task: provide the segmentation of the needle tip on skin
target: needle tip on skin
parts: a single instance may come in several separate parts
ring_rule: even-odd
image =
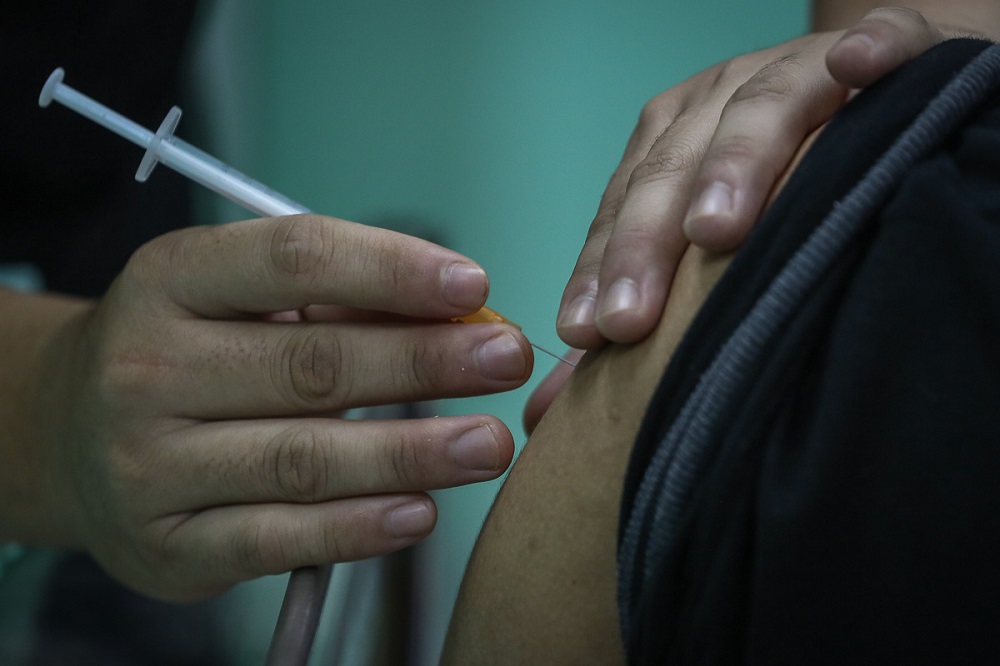
[[[530,341],[529,344],[536,349],[554,358],[559,361],[568,365],[575,368],[577,364],[552,352]]]

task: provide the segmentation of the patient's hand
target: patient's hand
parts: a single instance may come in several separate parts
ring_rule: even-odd
[[[929,21],[914,10],[877,9],[846,31],[831,29],[849,25],[861,15],[850,11],[871,3],[866,1],[815,3],[836,6],[841,12],[827,11],[815,25],[818,32],[767,49],[739,56],[700,73],[648,101],[604,194],[562,298],[557,325],[560,336],[572,347],[593,349],[607,342],[636,342],[648,335],[659,321],[676,267],[689,242],[719,251],[733,249],[742,242],[805,137],[828,120],[849,99],[851,88],[866,86],[955,32],[970,32],[969,28],[945,27],[944,21]],[[936,12],[956,21],[965,5],[985,3],[979,0],[912,0],[903,3],[921,7],[929,19]],[[979,21],[970,31],[986,31],[986,21]]]

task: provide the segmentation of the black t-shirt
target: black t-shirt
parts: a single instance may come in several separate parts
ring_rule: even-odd
[[[144,242],[163,232],[191,224],[187,182],[167,169],[158,169],[148,183],[139,186],[133,178],[144,151],[57,104],[42,110],[36,100],[49,74],[58,66],[66,69],[66,83],[145,127],[155,130],[172,105],[178,103],[178,74],[194,13],[194,0],[154,4],[124,0],[96,2],[60,2],[40,1],[15,3],[4,10],[0,28],[0,58],[4,71],[4,117],[0,127],[0,182],[5,209],[0,224],[0,262],[34,262],[44,274],[48,289],[86,295],[101,294],[133,251]]]
[[[829,124],[700,311],[655,393],[633,452],[624,495],[619,548],[620,600],[625,645],[630,662],[700,664],[991,663],[997,660],[996,637],[1000,616],[1000,52],[983,41],[959,40],[939,46],[858,96]]]

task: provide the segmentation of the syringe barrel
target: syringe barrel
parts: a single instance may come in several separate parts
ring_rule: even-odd
[[[262,216],[276,216],[310,212],[307,208],[235,170],[208,154],[182,140],[175,137],[165,137],[158,145],[155,152],[158,161],[185,176]]]
[[[58,67],[46,82],[39,97],[39,104],[44,107],[54,100],[124,138],[151,152],[154,160],[140,167],[143,180],[156,163],[160,163],[262,216],[275,216],[310,212],[307,208],[233,169],[217,159],[172,135],[173,128],[180,113],[179,108],[172,111],[176,116],[167,115],[174,123],[161,125],[161,132],[155,133],[88,97],[62,82],[64,71]]]

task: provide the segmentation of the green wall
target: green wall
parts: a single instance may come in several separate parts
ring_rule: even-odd
[[[370,0],[366,2],[226,1],[216,2],[209,15],[208,41],[197,64],[199,76],[211,89],[219,116],[212,121],[215,149],[233,165],[317,211],[348,219],[432,235],[481,263],[492,278],[490,305],[521,324],[531,339],[548,348],[562,350],[553,328],[557,305],[601,193],[646,99],[723,58],[784,40],[802,32],[807,21],[806,3],[791,0],[725,1],[506,0],[501,2]],[[441,518],[435,534],[420,551],[425,589],[425,657],[434,662],[466,559],[498,483],[437,493]],[[438,405],[441,413],[490,412],[504,418],[521,446],[520,409],[534,384],[555,362],[539,355],[530,387],[504,395]]]

